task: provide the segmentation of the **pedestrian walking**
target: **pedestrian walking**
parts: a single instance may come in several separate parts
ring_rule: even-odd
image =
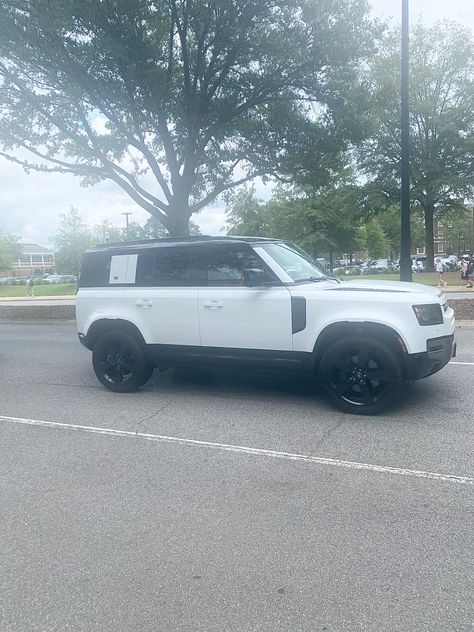
[[[461,283],[460,287],[462,288],[467,286],[462,282],[466,282],[469,283],[468,270],[469,261],[469,257],[465,255],[464,254],[461,260]]]
[[[467,270],[467,280],[468,282],[467,287],[472,288],[474,287],[474,258],[471,256],[468,263]]]
[[[29,275],[26,282],[27,297],[34,297],[34,281]]]
[[[447,286],[447,282],[443,279],[443,265],[441,260],[438,256],[435,260],[435,268],[437,275],[437,281],[438,287],[445,286]]]

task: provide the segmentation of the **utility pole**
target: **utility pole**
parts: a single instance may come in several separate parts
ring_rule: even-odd
[[[125,215],[126,219],[126,239],[128,242],[129,238],[129,216],[133,214],[134,213],[128,212],[123,212],[122,215]]]
[[[412,272],[410,222],[410,167],[409,144],[409,0],[402,0],[402,29],[401,82],[401,236],[400,281],[412,281]]]

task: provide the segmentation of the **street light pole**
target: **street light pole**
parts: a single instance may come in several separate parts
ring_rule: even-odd
[[[129,239],[129,216],[133,214],[130,212],[123,212],[122,215],[125,215],[126,219],[126,236],[127,242]]]
[[[411,241],[410,228],[410,167],[409,144],[409,9],[408,0],[402,0],[402,23],[401,86],[401,233],[400,266],[400,281],[412,281]]]

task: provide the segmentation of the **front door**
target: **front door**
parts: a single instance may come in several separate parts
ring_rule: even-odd
[[[248,244],[210,244],[207,248],[202,248],[201,263],[206,271],[207,286],[199,288],[198,298],[201,346],[237,349],[273,350],[292,351],[291,298],[289,291],[271,272]],[[265,269],[266,276],[264,284],[260,287],[247,287],[242,285],[243,271],[247,268]]]

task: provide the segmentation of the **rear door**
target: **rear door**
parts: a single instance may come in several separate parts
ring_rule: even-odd
[[[183,346],[198,346],[200,342],[198,311],[198,285],[203,283],[204,271],[199,269],[195,248],[187,245],[181,246],[170,245],[152,249],[143,249],[138,256],[134,294],[135,309],[140,320],[142,329],[147,343]]]
[[[287,288],[277,279],[258,255],[246,244],[210,244],[200,249],[201,265],[205,270],[207,281],[207,286],[199,288],[199,316],[201,343],[203,347],[213,347],[235,349],[278,350],[290,351],[292,347],[291,308],[291,297]],[[264,269],[266,273],[265,283],[260,287],[247,287],[243,285],[243,271],[247,268],[257,268]]]

